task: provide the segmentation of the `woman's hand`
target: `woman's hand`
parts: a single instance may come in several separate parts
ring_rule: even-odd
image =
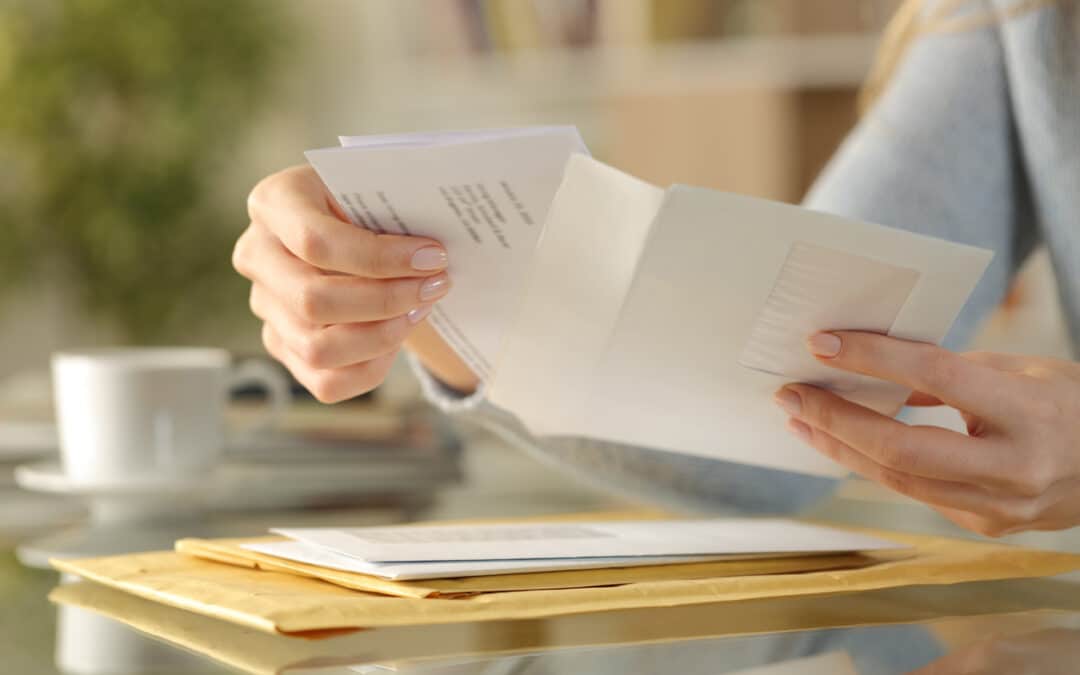
[[[312,168],[298,165],[267,177],[254,187],[247,202],[251,223],[236,244],[233,256],[234,268],[253,282],[250,298],[251,309],[264,323],[262,336],[265,346],[320,402],[337,402],[366,392],[381,384],[406,337],[425,319],[433,304],[447,293],[451,283],[445,271],[448,261],[445,249],[435,240],[419,237],[376,234],[348,222]]]
[[[896,382],[914,390],[908,405],[947,405],[960,410],[967,424],[968,435],[930,426],[910,426],[847,401],[830,392],[805,384],[787,385],[776,393],[776,402],[791,416],[788,429],[818,450],[857,473],[929,505],[960,526],[992,537],[1020,531],[1064,529],[1080,524],[1080,364],[1052,359],[988,353],[956,354],[935,346],[868,333],[841,331],[814,335],[807,343],[818,361],[833,367]]]

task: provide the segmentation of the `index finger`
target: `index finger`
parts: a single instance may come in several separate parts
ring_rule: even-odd
[[[832,331],[813,335],[808,341],[808,347],[819,361],[829,366],[901,384],[910,389],[928,394],[957,409],[978,413],[992,413],[998,411],[1001,392],[1007,389],[1007,374],[932,344],[900,339],[873,333],[854,331]]]
[[[429,276],[444,270],[449,262],[445,249],[438,241],[429,238],[375,233],[341,219],[330,194],[311,167],[295,167],[267,177],[254,188],[248,200],[249,214],[275,235],[293,255],[311,265],[324,270],[373,278],[388,278]]]

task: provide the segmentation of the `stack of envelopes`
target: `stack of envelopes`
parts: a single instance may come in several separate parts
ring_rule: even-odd
[[[545,617],[586,612],[857,591],[892,587],[1054,575],[1080,569],[1080,556],[963,540],[837,528],[771,519],[673,520],[586,519],[542,522],[390,527],[280,530],[278,536],[222,540],[179,540],[175,551],[53,563],[61,570],[156,601],[271,632],[296,633],[369,627]]]

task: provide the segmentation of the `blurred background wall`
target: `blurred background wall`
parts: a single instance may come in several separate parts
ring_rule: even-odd
[[[139,342],[223,344],[243,353],[259,353],[258,327],[246,310],[246,286],[228,269],[232,242],[246,224],[245,194],[261,176],[302,160],[303,149],[336,144],[336,135],[429,129],[568,123],[578,125],[596,156],[655,183],[691,183],[789,201],[797,200],[855,120],[855,94],[896,0],[323,0],[318,2],[186,0],[15,0],[0,7],[0,202],[0,379],[46,369],[48,353],[64,346]],[[1065,343],[1044,255],[1037,255],[1008,306],[979,340],[985,347],[1064,355]]]

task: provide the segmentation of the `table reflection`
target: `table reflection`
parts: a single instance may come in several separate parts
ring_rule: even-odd
[[[112,656],[112,670],[90,670],[87,659],[64,659],[63,650],[56,654],[65,673],[217,672],[224,668],[260,675],[282,673],[316,674],[384,672],[516,674],[577,673],[736,673],[740,675],[786,675],[790,673],[888,674],[915,673],[1071,672],[1062,665],[1076,664],[1080,607],[1073,584],[1043,580],[964,584],[956,587],[892,589],[867,593],[589,614],[540,620],[421,626],[360,631],[318,639],[276,635],[209,618],[83,581],[65,585],[52,593],[61,613],[61,646],[68,615],[98,620],[93,653],[102,665]],[[1059,610],[1037,609],[1057,605]]]

